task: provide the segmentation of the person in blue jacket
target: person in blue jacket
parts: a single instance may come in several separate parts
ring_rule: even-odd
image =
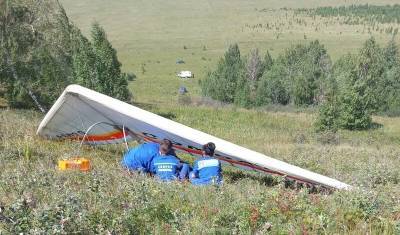
[[[149,173],[151,169],[151,163],[154,157],[159,153],[160,145],[161,144],[155,143],[145,143],[140,145],[135,148],[130,149],[128,152],[126,152],[121,163],[123,167],[127,168],[128,170],[137,171],[144,173]]]
[[[182,180],[186,180],[189,172],[189,165],[181,162],[175,155],[172,146],[172,142],[166,139],[161,142],[159,153],[154,158],[152,162],[152,172],[155,176],[163,181]]]
[[[202,157],[201,157],[195,161],[193,166],[193,170],[190,174],[190,180],[192,184],[197,185],[206,185],[215,184],[219,185],[222,181],[222,173],[221,164],[219,160],[213,157],[215,149],[215,143],[210,142],[202,146]]]

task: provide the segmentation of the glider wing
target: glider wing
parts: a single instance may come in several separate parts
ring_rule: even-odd
[[[50,139],[69,139],[82,140],[87,129],[94,124],[99,123],[87,135],[84,139],[85,144],[110,144],[123,142],[125,136],[121,126],[127,127],[131,131],[135,133],[136,137],[145,141],[167,138],[173,141],[175,149],[194,155],[201,155],[201,146],[208,142],[213,142],[217,145],[216,155],[222,162],[245,169],[250,169],[266,173],[284,176],[305,183],[321,185],[329,188],[348,189],[352,187],[340,181],[301,168],[267,156],[186,126],[97,92],[77,85],[69,85],[43,119],[37,131],[38,135]]]

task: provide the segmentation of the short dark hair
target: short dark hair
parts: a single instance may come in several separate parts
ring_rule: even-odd
[[[163,139],[161,143],[161,145],[162,145],[166,146],[168,150],[171,150],[173,145],[171,141],[168,139]]]
[[[214,143],[210,142],[208,143],[204,145],[203,145],[202,149],[205,153],[205,154],[209,156],[213,156],[214,154],[215,149],[216,147]]]

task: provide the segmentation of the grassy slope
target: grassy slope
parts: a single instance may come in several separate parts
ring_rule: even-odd
[[[209,69],[214,67],[230,43],[239,43],[242,53],[246,54],[251,48],[258,47],[263,54],[269,49],[274,56],[292,44],[318,39],[325,45],[334,59],[343,54],[355,51],[368,38],[372,35],[382,42],[387,41],[391,36],[374,31],[369,35],[363,26],[352,26],[341,24],[337,19],[324,19],[301,16],[294,16],[292,11],[278,10],[283,7],[314,7],[324,5],[339,5],[356,3],[393,4],[398,1],[392,0],[351,0],[321,1],[317,0],[297,1],[288,0],[278,1],[251,0],[249,1],[233,0],[204,1],[188,0],[169,1],[157,0],[146,1],[140,0],[131,0],[109,1],[95,0],[89,1],[70,0],[62,1],[70,17],[86,34],[89,30],[91,23],[96,20],[104,26],[113,44],[118,50],[119,56],[126,71],[134,71],[138,76],[138,80],[132,87],[138,100],[142,102],[172,103],[180,84],[186,85],[193,96],[199,95],[198,79],[202,78]],[[179,81],[175,75],[179,70],[190,70],[194,72],[196,78],[186,82]],[[182,58],[187,63],[183,65],[175,65],[177,58]],[[263,24],[264,28],[258,29],[251,29],[255,24]],[[296,20],[304,20],[308,25],[297,24]],[[277,26],[272,29],[265,29],[266,24]],[[380,25],[381,29],[389,25]],[[143,75],[142,66],[146,71]],[[204,45],[207,50],[203,50]]]
[[[400,216],[399,157],[400,130],[398,126],[399,118],[374,118],[378,122],[384,124],[383,128],[367,132],[342,132],[337,136],[319,136],[310,131],[313,115],[301,113],[267,113],[251,111],[197,107],[193,108],[152,108],[154,112],[171,117],[180,122],[216,135],[297,165],[331,176],[360,187],[352,192],[336,192],[329,195],[315,194],[284,188],[282,184],[271,183],[273,179],[249,172],[243,173],[225,167],[225,183],[220,189],[208,188],[198,188],[185,184],[160,184],[149,178],[136,175],[129,176],[121,170],[118,164],[123,146],[112,146],[104,148],[86,149],[81,154],[92,159],[94,169],[88,173],[58,172],[55,168],[58,159],[75,155],[77,144],[45,141],[35,136],[35,128],[42,116],[34,112],[20,111],[0,111],[0,195],[0,204],[6,207],[4,214],[21,224],[17,226],[0,219],[0,232],[23,227],[35,228],[39,231],[61,231],[68,232],[113,231],[121,234],[136,229],[150,232],[171,231],[212,233],[218,231],[257,232],[264,233],[272,223],[272,233],[299,233],[308,231],[314,233],[342,233],[347,232],[380,234],[400,232],[398,220]],[[328,140],[334,140],[334,144],[322,144]]]
[[[238,41],[245,51],[256,46],[263,50],[272,49],[275,54],[294,42],[304,41],[304,30],[310,39],[320,38],[335,56],[355,50],[369,35],[358,33],[354,27],[332,23],[330,30],[313,31],[311,25],[304,28],[298,26],[286,32],[277,41],[275,32],[258,32],[242,29],[243,25],[271,21],[284,21],[286,13],[282,11],[256,13],[255,8],[306,7],[329,4],[331,1],[213,1],[201,2],[188,0],[171,3],[163,1],[70,1],[62,1],[71,17],[86,33],[91,21],[96,19],[104,26],[117,49],[125,70],[134,70],[140,78],[131,84],[136,98],[145,108],[191,126],[266,154],[361,187],[355,192],[338,192],[328,195],[308,193],[285,188],[280,184],[270,184],[271,179],[251,173],[242,173],[225,168],[226,184],[221,188],[195,188],[189,185],[164,185],[142,176],[124,174],[118,166],[122,149],[116,146],[85,150],[83,154],[93,159],[94,170],[89,173],[62,173],[55,170],[56,160],[73,155],[77,144],[45,141],[35,137],[35,130],[42,116],[34,112],[0,110],[0,206],[5,206],[5,216],[18,219],[19,226],[6,222],[0,213],[0,232],[25,226],[48,231],[95,231],[99,232],[114,231],[118,233],[136,230],[207,233],[219,231],[256,232],[265,233],[268,229],[268,223],[272,224],[271,233],[299,233],[309,231],[313,233],[400,233],[400,175],[399,170],[400,118],[374,117],[377,123],[383,124],[383,128],[360,132],[341,132],[337,135],[316,135],[312,130],[313,114],[298,112],[291,113],[251,111],[228,107],[214,108],[176,105],[176,90],[181,83],[187,86],[195,99],[199,92],[197,82],[223,53],[229,43]],[[173,74],[182,68],[195,71],[196,78],[186,82],[180,82]],[[183,58],[187,63],[183,65],[175,65],[176,58]],[[374,3],[395,3],[395,1],[356,1]],[[376,34],[380,41],[388,40],[387,36]],[[146,73],[142,74],[140,67],[145,64]],[[338,5],[352,1],[336,1]]]

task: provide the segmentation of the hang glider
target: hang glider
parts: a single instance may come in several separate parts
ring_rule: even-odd
[[[201,154],[201,146],[208,142],[213,142],[217,145],[216,155],[222,162],[241,168],[259,171],[264,173],[283,176],[303,183],[337,189],[350,189],[351,186],[342,182],[301,168],[267,156],[186,126],[97,92],[77,85],[69,85],[40,123],[37,134],[45,138],[57,140],[69,139],[74,140],[81,140],[86,144],[94,145],[120,143],[124,142],[125,134],[121,126],[128,128],[138,139],[149,142],[167,138],[173,141],[175,149],[197,156]],[[92,129],[87,133],[88,128]]]

